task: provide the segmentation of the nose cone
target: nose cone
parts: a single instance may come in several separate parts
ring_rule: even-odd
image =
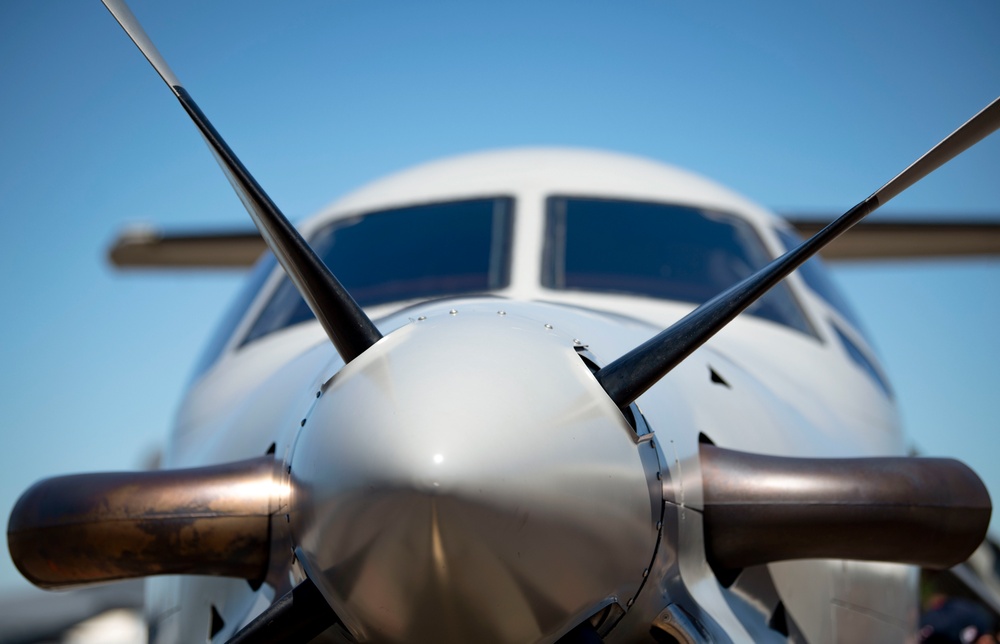
[[[627,602],[638,589],[654,551],[660,498],[650,496],[655,472],[644,471],[635,435],[574,350],[572,341],[530,318],[472,310],[429,317],[396,331],[346,367],[325,390],[295,446],[291,461],[294,487],[292,529],[304,567],[350,630],[362,641],[525,642],[559,634],[610,601]]]

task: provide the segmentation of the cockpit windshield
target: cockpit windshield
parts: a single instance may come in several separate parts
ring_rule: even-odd
[[[308,242],[361,306],[436,296],[490,291],[508,286],[510,277],[510,249],[513,219],[513,201],[509,198],[491,198],[416,206],[375,212],[336,221],[318,231]],[[314,318],[312,313],[289,279],[285,276],[243,340],[244,344],[275,331]]]
[[[760,238],[749,223],[733,215],[684,206],[656,203],[559,196],[548,198],[545,255],[543,261],[543,286],[558,289],[628,293],[701,304],[772,260]],[[811,335],[816,334],[786,284],[779,284],[747,310],[749,314],[782,324]]]

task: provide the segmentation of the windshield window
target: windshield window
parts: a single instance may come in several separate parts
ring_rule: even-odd
[[[772,259],[750,223],[733,215],[690,207],[655,203],[566,197],[551,197],[547,203],[547,235],[542,279],[543,285],[552,288],[628,293],[701,304],[768,263]],[[747,313],[785,325],[810,335],[816,334],[786,284],[778,285],[748,309]]]
[[[425,205],[374,212],[334,222],[318,231],[308,242],[362,307],[410,299],[495,290],[509,285],[510,257],[514,202],[508,198],[492,198]],[[286,275],[243,340],[244,344],[282,328],[313,319],[313,314]]]

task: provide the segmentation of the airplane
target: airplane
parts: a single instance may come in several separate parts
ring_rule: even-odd
[[[725,387],[725,386],[720,383],[714,383],[717,385],[720,387],[726,388]],[[509,315],[514,315],[514,312],[512,311],[507,313],[511,314]],[[450,316],[450,311],[449,314]],[[736,328],[735,326],[734,328]]]

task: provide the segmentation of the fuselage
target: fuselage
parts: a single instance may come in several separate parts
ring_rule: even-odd
[[[716,636],[724,633],[735,640],[780,638],[782,629],[768,627],[778,609],[810,641],[903,639],[915,618],[915,569],[897,565],[834,561],[782,562],[746,570],[731,586],[708,566],[701,538],[698,445],[706,441],[725,448],[772,455],[831,457],[903,455],[905,443],[892,395],[866,337],[817,264],[790,276],[771,299],[745,313],[637,400],[629,420],[600,395],[585,376],[669,326],[707,298],[787,250],[790,227],[771,213],[703,178],[659,163],[609,153],[558,149],[525,149],[478,154],[426,164],[362,187],[303,224],[301,230],[328,262],[347,256],[355,267],[370,259],[372,267],[353,278],[334,268],[386,337],[346,369],[317,322],[300,315],[280,269],[265,257],[211,347],[179,410],[163,465],[176,468],[226,462],[273,453],[290,467],[268,578],[258,589],[238,580],[172,577],[150,580],[149,617],[161,641],[192,641],[212,631],[214,609],[230,634],[305,573],[330,579],[323,591],[352,635],[363,640],[413,641],[414,629],[438,629],[439,640],[463,641],[482,628],[504,641],[554,641],[566,633],[560,625],[600,614],[617,624],[604,634],[609,643],[647,637],[650,622],[673,604]],[[583,573],[533,596],[545,577],[564,573],[557,552],[574,552],[574,530],[616,547]],[[358,542],[323,556],[278,551],[286,541],[309,544],[332,521],[343,542]],[[609,483],[594,500],[591,445],[609,432],[621,432],[606,445]],[[323,469],[338,471],[323,494],[294,485],[297,468]],[[394,525],[385,514],[427,531],[427,539],[400,536],[404,547],[376,545]],[[508,525],[489,512],[508,503],[524,510],[521,525]],[[505,549],[520,538],[531,561],[522,568]],[[345,416],[329,400],[356,400],[372,406]],[[477,581],[490,586],[495,606],[465,591]],[[427,272],[416,279],[375,270],[409,265]],[[544,437],[578,416],[580,421],[555,443]],[[469,523],[478,522],[504,537],[495,544]],[[615,515],[580,518],[596,507],[618,508]],[[506,481],[487,495],[477,477]],[[446,611],[456,597],[470,598],[471,605]],[[352,586],[341,583],[350,559]],[[550,364],[573,365],[549,375]]]

